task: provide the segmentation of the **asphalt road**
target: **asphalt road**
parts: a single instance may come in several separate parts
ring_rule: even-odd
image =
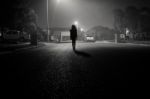
[[[89,98],[104,97],[113,96],[122,98],[123,97],[143,97],[141,98],[148,96],[147,85],[148,87],[148,80],[149,78],[146,71],[149,65],[150,47],[145,45],[126,44],[104,43],[77,43],[77,50],[75,53],[72,49],[71,43],[61,43],[57,44],[53,43],[44,43],[46,45],[38,48],[28,49],[21,51],[17,51],[10,54],[2,55],[0,57],[0,61],[2,73],[2,80],[3,84],[1,84],[3,88],[2,88],[5,98],[11,97],[20,98],[20,99],[24,98],[45,99],[75,99],[82,98],[84,99]]]

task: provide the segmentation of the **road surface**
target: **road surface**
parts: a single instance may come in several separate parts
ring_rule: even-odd
[[[46,45],[38,48],[28,49],[20,51],[13,52],[9,54],[3,55],[0,56],[2,71],[3,93],[6,94],[5,98],[9,97],[14,98],[12,97],[23,99],[21,98],[48,99],[76,99],[81,98],[85,99],[88,98],[113,96],[122,97],[143,97],[148,95],[147,87],[148,83],[148,76],[146,70],[149,65],[150,47],[146,45],[125,44],[105,43],[77,43],[77,50],[75,53],[72,49],[71,43],[44,43]]]

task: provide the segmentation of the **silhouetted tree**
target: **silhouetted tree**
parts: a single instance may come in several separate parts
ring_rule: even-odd
[[[0,12],[1,12],[0,17],[0,27],[4,28],[6,27],[10,29],[14,29],[23,30],[28,31],[26,32],[30,33],[31,37],[31,44],[37,44],[37,15],[34,10],[35,9],[29,8],[31,7],[31,3],[33,3],[33,0],[6,0],[2,2],[0,2],[1,6],[0,7],[1,7]]]
[[[124,11],[120,9],[116,9],[115,11],[114,9],[114,29],[119,32],[122,33],[124,32],[125,23],[124,20],[125,17],[123,16],[125,16]]]
[[[114,26],[115,30],[116,30],[122,33],[125,33],[126,28],[128,28],[130,32],[130,34],[137,35],[138,35],[138,37],[143,39],[144,38],[148,35],[150,35],[150,34],[147,33],[150,33],[150,9],[148,7],[144,7],[141,9],[139,9],[133,6],[129,6],[125,8],[125,11],[124,11],[120,9],[116,9],[114,12]],[[148,34],[145,34],[146,33]],[[144,35],[146,36],[143,36]]]
[[[141,28],[140,29],[142,33],[142,39],[145,40],[150,40],[150,8],[146,7],[142,7],[140,11],[140,26]]]
[[[30,8],[26,5],[23,6],[21,2],[20,5],[19,4],[17,8],[16,6],[15,20],[15,24],[16,28],[23,30],[29,33],[30,33],[31,37],[31,44],[36,45],[37,43],[37,15],[34,10],[35,9]]]
[[[131,32],[132,33],[139,32],[138,28],[139,29],[140,28],[139,25],[140,16],[138,15],[140,15],[139,11],[136,7],[132,6],[128,6],[125,10],[125,22],[126,26]]]
[[[43,28],[37,27],[37,29],[38,33],[37,31],[38,40],[43,41],[47,41],[47,32],[46,32],[42,29]]]
[[[141,22],[140,20],[141,24],[142,30],[144,32],[150,32],[150,8],[147,7],[143,7],[141,10],[141,16],[140,14]]]

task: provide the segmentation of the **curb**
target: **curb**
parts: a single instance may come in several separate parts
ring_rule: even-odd
[[[11,52],[17,51],[29,49],[41,47],[46,45],[42,44],[38,44],[40,45],[32,45],[28,47],[23,48],[19,48]]]
[[[0,52],[0,55],[9,54],[13,52],[11,51],[7,51],[3,52]]]
[[[146,44],[140,43],[124,43],[127,44],[137,45],[146,46],[150,46],[150,44]]]
[[[0,52],[0,55],[8,54],[19,51],[24,50],[35,48],[41,47],[46,45],[42,44],[40,46],[40,44],[36,46],[34,45],[35,46],[32,45],[28,47],[20,48],[16,49],[12,51],[8,51]]]

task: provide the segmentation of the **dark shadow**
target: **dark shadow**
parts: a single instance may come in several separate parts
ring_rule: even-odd
[[[91,56],[91,55],[87,53],[82,51],[74,50],[75,54],[76,54],[80,56],[90,58]]]

